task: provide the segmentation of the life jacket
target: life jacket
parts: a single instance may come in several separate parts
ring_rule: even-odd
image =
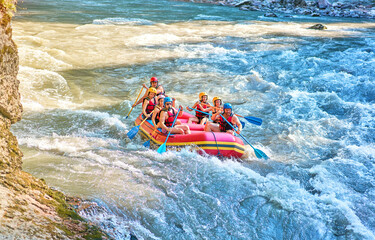
[[[228,130],[233,130],[233,129],[228,123],[228,122],[232,124],[231,121],[232,121],[233,113],[231,113],[231,115],[226,119],[227,121],[224,120],[222,116],[220,116],[219,121],[219,127],[221,132],[226,132]]]
[[[147,99],[149,102],[146,108],[146,113],[149,114],[153,111],[156,105],[156,100],[155,98],[151,99],[148,97],[146,97],[145,100]],[[153,100],[155,101],[152,101]]]
[[[196,111],[196,116],[197,118],[201,118],[205,117],[209,115],[208,113],[203,113]],[[203,109],[205,109],[209,108],[208,107],[208,105],[203,104],[203,108],[202,110],[202,108],[200,108],[200,105],[197,105],[197,110],[202,111],[203,111]],[[201,100],[200,103],[202,103]]]
[[[174,109],[172,108],[171,107],[172,111],[173,112],[169,111],[167,111],[169,110],[165,108],[160,111],[162,112],[166,111],[168,113],[168,117],[169,118],[165,119],[164,125],[165,123],[165,126],[170,127],[172,127],[176,114]]]
[[[163,88],[163,92],[161,92],[157,94],[156,95],[156,96],[163,95],[165,96],[165,91],[163,87],[161,88]],[[158,89],[160,87],[158,86],[162,86],[163,85],[158,85],[154,88]],[[150,85],[150,87],[151,87],[151,86]]]

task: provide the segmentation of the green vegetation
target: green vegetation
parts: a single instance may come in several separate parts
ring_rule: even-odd
[[[17,0],[0,0],[0,5],[5,8],[7,14],[11,16],[16,12],[16,8]]]

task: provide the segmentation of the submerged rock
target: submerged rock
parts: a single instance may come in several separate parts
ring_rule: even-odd
[[[326,30],[327,28],[325,25],[321,24],[316,24],[312,26],[307,29],[323,30]]]
[[[274,13],[265,13],[264,16],[267,17],[276,17],[278,16]]]

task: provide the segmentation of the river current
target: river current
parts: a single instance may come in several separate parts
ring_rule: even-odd
[[[23,0],[13,21],[13,36],[18,46],[20,58],[19,81],[24,109],[23,120],[11,127],[24,153],[23,169],[65,193],[95,202],[99,206],[80,213],[106,230],[115,239],[130,239],[131,235],[143,239],[375,239],[375,22],[363,19],[317,18],[298,16],[267,18],[260,12],[241,11],[235,8],[161,0],[136,1],[114,0],[81,1]],[[271,159],[257,159],[250,147],[246,146],[246,156],[240,160],[203,156],[186,149],[179,152],[171,151],[161,155],[142,146],[144,140],[138,136],[130,141],[126,136],[140,112],[140,105],[133,111],[129,118],[125,118],[141,87],[151,76],[156,76],[171,96],[184,106],[192,106],[202,90],[208,92],[210,101],[215,96],[221,96],[225,102],[231,102],[237,114],[263,118],[262,126],[247,124],[242,134],[255,146],[267,154]],[[306,29],[319,21],[329,28],[324,31]]]

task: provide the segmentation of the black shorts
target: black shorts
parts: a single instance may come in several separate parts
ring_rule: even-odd
[[[200,124],[204,118],[208,118],[208,115],[206,115],[202,117],[197,117],[198,121],[199,120],[198,124]]]

